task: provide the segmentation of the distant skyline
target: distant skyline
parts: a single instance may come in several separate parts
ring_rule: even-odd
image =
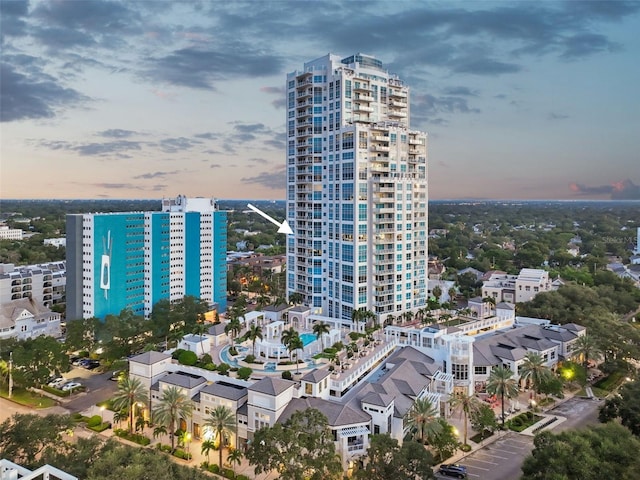
[[[162,2],[158,1],[1,1],[0,8],[1,71],[0,76],[0,198],[172,198],[179,194],[234,199],[284,199],[285,135],[284,85],[287,72],[301,69],[304,62],[331,52],[345,57],[358,52],[374,55],[411,87],[411,127],[429,132],[429,198],[434,199],[640,199],[640,35],[640,1],[499,2],[221,1]]]

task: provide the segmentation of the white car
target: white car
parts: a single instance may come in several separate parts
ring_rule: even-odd
[[[76,382],[69,382],[62,385],[61,390],[64,391],[72,391],[72,390],[82,386],[80,383]]]
[[[58,377],[49,382],[48,385],[50,387],[55,388],[59,388],[67,382],[68,381],[64,378],[62,377]]]

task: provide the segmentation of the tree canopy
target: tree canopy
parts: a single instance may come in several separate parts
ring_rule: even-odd
[[[313,480],[336,479],[342,478],[342,466],[339,458],[335,450],[335,445],[325,417],[318,409],[307,409],[296,412],[283,423],[277,423],[271,427],[265,427],[257,430],[245,456],[254,467],[256,474],[276,470],[282,480]]]
[[[400,446],[397,440],[386,434],[370,436],[370,445],[364,460],[365,464],[363,468],[356,472],[355,478],[363,480],[413,480],[417,478],[426,480],[435,478],[432,467],[433,457],[425,447],[416,441],[406,441]]]
[[[640,458],[637,453],[640,448],[640,440],[634,437],[628,429],[616,423],[609,423],[580,430],[571,430],[556,434],[544,430],[534,438],[534,449],[531,455],[525,459],[522,469],[524,474],[521,480],[596,480],[607,479],[636,480],[640,471]]]

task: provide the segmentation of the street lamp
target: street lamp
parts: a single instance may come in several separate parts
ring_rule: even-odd
[[[187,432],[185,438],[186,442],[187,460],[191,460],[190,451],[190,444],[192,436],[190,432]]]
[[[100,407],[101,417],[101,424],[105,423],[104,422],[103,413],[105,409],[105,406],[104,405]]]

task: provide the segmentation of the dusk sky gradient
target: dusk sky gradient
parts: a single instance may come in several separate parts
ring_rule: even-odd
[[[159,198],[179,195],[253,199],[285,199],[285,74],[303,68],[303,63],[331,52],[345,57],[358,52],[375,56],[411,87],[411,127],[429,133],[429,198],[558,199],[640,198],[640,1],[495,2],[351,1],[73,1],[0,1],[1,70],[0,75],[0,198]]]

